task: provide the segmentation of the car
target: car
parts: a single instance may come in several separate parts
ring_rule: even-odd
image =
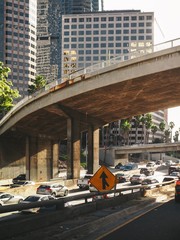
[[[15,184],[19,182],[27,181],[26,180],[26,174],[19,174],[18,176],[12,179],[12,182]]]
[[[163,161],[161,160],[157,160],[156,163],[156,165],[162,165]]]
[[[34,194],[36,195],[31,195],[27,197],[22,201],[21,202],[22,204],[26,203],[25,204],[38,202],[43,201],[55,200],[56,198],[54,196],[48,195],[44,195]],[[47,209],[55,209],[55,206],[49,206],[45,207],[37,207],[28,209],[24,209],[20,211],[23,213],[36,213],[40,211],[40,210]]]
[[[169,176],[166,176],[163,178],[163,182],[168,182],[166,184],[163,184],[163,185],[170,184],[172,183],[172,181],[175,181],[179,179],[177,176],[171,176],[169,175]],[[169,182],[169,183],[168,183]]]
[[[146,165],[146,167],[154,167],[155,165],[155,163],[153,162],[148,162]]]
[[[12,188],[24,186],[31,185],[35,185],[35,182],[33,181],[22,181],[24,182],[19,182],[11,185],[10,187]]]
[[[166,166],[170,166],[174,164],[173,163],[172,160],[166,160],[165,163]]]
[[[141,168],[140,170],[140,174],[146,174],[144,175],[148,176],[154,175],[154,170],[149,168]]]
[[[180,164],[180,160],[178,159],[176,159],[175,162],[175,164]]]
[[[143,180],[141,184],[143,185],[141,186],[145,186],[158,183],[160,182],[156,179],[151,179],[147,178]],[[154,186],[150,186],[147,188],[154,188],[157,186],[155,185]]]
[[[130,179],[131,184],[141,184],[144,179],[146,178],[146,175],[144,174],[134,174]]]
[[[118,163],[115,167],[115,169],[119,169],[123,166],[122,163]]]
[[[59,197],[67,196],[69,192],[68,188],[67,187],[62,185],[58,183],[45,183],[43,184],[42,184],[37,188],[36,193],[39,194],[47,195],[51,195],[55,197],[61,196]]]
[[[24,199],[25,198],[19,195],[14,195],[10,193],[2,192],[0,192],[0,206],[8,205],[13,204],[17,204],[23,201]]]
[[[123,173],[118,173],[116,174],[115,174],[117,181],[117,183],[122,183],[126,182],[130,180],[130,175]]]
[[[171,176],[175,176],[180,177],[180,172],[179,172],[173,171],[175,172],[171,172],[170,175]]]

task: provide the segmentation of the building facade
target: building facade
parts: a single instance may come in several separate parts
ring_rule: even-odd
[[[0,47],[0,59],[5,65],[11,69],[8,79],[12,81],[14,87],[18,89],[22,99],[24,97],[27,95],[28,82],[35,79],[36,71],[36,28],[37,10],[36,0],[0,0],[0,32],[1,36]]]
[[[100,62],[105,61],[118,56],[122,56],[122,59],[127,60],[134,57],[137,51],[144,53],[152,52],[152,48],[154,41],[154,14],[151,12],[142,12],[138,10],[132,10],[128,11],[108,11],[67,15],[63,15],[62,20],[62,76],[70,73],[87,67]]]

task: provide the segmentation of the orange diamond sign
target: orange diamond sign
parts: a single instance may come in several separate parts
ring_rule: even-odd
[[[106,191],[110,190],[115,186],[116,182],[116,178],[110,170],[109,170],[104,166],[102,166],[94,175],[90,180],[90,182],[97,190],[101,192],[102,191]]]

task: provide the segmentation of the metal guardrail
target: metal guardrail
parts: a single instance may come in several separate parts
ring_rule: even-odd
[[[2,206],[0,208],[0,213],[4,213],[16,211],[20,211],[26,209],[36,208],[41,207],[56,206],[56,208],[57,210],[65,208],[65,204],[72,201],[80,200],[84,200],[84,203],[88,203],[88,199],[92,199],[94,196],[108,194],[114,194],[113,196],[114,198],[117,196],[122,195],[120,194],[124,195],[123,192],[131,191],[130,195],[138,191],[143,192],[149,188],[152,187],[161,187],[164,185],[170,184],[175,182],[177,180],[173,180],[171,181],[170,181],[159,183],[149,185],[145,186],[129,186],[124,188],[118,189],[115,188],[114,190],[101,192],[93,192],[71,196],[63,197],[56,200],[52,200],[39,202],[33,203],[22,203],[10,205]]]
[[[100,70],[119,63],[143,56],[143,55],[147,55],[151,53],[174,47],[180,45],[180,38],[176,38],[176,39],[171,40],[161,43],[155,45],[151,45],[145,48],[143,48],[137,51],[133,51],[127,54],[113,58],[110,58],[110,59],[88,67],[67,75],[65,75],[60,79],[55,80],[51,82],[41,89],[31,95],[28,96],[19,101],[0,121],[0,126],[12,115],[14,111],[15,111],[21,106],[28,102],[30,100],[35,98],[36,97],[40,97],[44,92],[44,96],[51,88],[55,87],[60,84],[72,79],[77,78],[83,75],[90,74],[91,74]],[[66,79],[64,82],[64,78]]]

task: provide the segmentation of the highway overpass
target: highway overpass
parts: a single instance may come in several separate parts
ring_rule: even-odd
[[[44,180],[53,177],[57,174],[58,146],[60,140],[67,138],[68,144],[68,168],[67,172],[68,178],[76,178],[79,176],[80,164],[80,133],[85,130],[88,130],[88,172],[96,172],[99,160],[99,135],[98,131],[99,127],[107,123],[120,119],[136,115],[168,108],[180,105],[180,100],[179,96],[180,88],[180,46],[176,46],[126,61],[117,63],[93,72],[76,76],[65,82],[49,88],[38,94],[25,99],[14,107],[0,122],[0,132],[1,154],[0,165],[2,169],[8,165],[15,166],[26,164],[25,170],[30,179]],[[2,177],[4,173],[0,173]]]

